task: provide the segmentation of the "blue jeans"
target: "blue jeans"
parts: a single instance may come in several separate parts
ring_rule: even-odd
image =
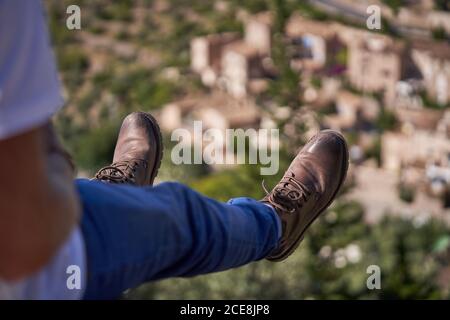
[[[135,287],[145,282],[171,277],[186,277],[220,271],[240,266],[250,262],[262,259],[277,247],[281,232],[280,221],[274,209],[251,198],[239,198],[231,200],[225,204],[206,197],[179,183],[162,183],[154,187],[138,187],[122,185],[116,185],[86,180],[77,180],[76,183],[83,207],[83,215],[81,225],[86,247],[87,259],[87,281],[85,299],[106,299],[117,298],[124,290]]]

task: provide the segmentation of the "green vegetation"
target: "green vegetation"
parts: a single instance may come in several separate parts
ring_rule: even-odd
[[[317,20],[322,21],[330,19],[330,17],[325,13],[324,12],[317,9],[316,8],[305,1],[289,1],[290,5],[290,10],[298,10],[307,17]]]
[[[290,14],[290,12],[285,4],[283,0],[269,0],[270,7],[275,16],[274,20],[272,46],[272,57],[275,65],[278,71],[278,76],[276,80],[271,82],[269,93],[272,97],[276,97],[275,99],[278,104],[288,106],[295,110],[296,110],[300,107],[300,103],[299,99],[300,95],[299,88],[299,83],[300,77],[298,73],[294,72],[290,66],[287,52],[283,37],[284,27]]]
[[[83,168],[91,168],[94,172],[101,167],[109,164],[112,158],[117,138],[118,131],[120,127],[118,123],[102,123],[99,127],[88,131],[79,135],[77,140],[72,148],[73,154],[77,164]]]
[[[378,166],[381,166],[382,162],[381,155],[381,140],[378,136],[369,150],[366,151],[366,156],[369,158],[374,158]]]
[[[376,121],[376,127],[382,131],[385,131],[394,129],[397,124],[397,120],[395,114],[385,108],[381,108],[380,112]]]
[[[107,20],[114,20],[128,22],[132,21],[132,15],[131,10],[133,6],[133,0],[118,0],[120,1],[115,1],[108,4],[104,6],[99,6],[96,14],[99,18]]]
[[[348,50],[346,47],[342,47],[336,55],[335,59],[337,64],[343,65],[345,66],[347,65],[348,57]]]
[[[399,198],[405,202],[410,203],[411,203],[414,201],[415,195],[415,191],[412,187],[402,184],[401,183],[398,187],[399,194]]]
[[[449,36],[444,28],[440,27],[440,28],[435,29],[432,31],[432,35],[435,40],[447,40]]]
[[[382,0],[383,3],[390,7],[396,13],[398,12],[402,5],[404,5],[405,0]]]
[[[312,77],[310,82],[312,86],[316,89],[320,89],[322,86],[322,78],[314,76],[315,77]]]
[[[450,11],[450,4],[448,0],[435,0],[435,8],[438,10],[446,11]]]
[[[425,108],[428,108],[437,110],[441,110],[446,108],[450,106],[448,105],[444,105],[440,104],[433,99],[429,97],[429,96],[426,91],[424,91],[420,93],[420,96],[422,100],[422,102]]]
[[[250,12],[251,13],[256,13],[270,9],[269,8],[268,1],[264,0],[250,0],[246,1],[234,0],[229,1],[232,2],[234,7],[240,7],[244,8]]]

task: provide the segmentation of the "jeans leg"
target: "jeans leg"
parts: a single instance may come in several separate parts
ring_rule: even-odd
[[[277,246],[280,235],[280,221],[274,210],[270,207],[255,200],[247,198],[235,199],[226,204],[206,197],[179,183],[162,183],[155,187],[138,187],[108,184],[94,181],[78,180],[77,185],[84,211],[81,225],[86,246],[88,272],[85,299],[105,299],[118,297],[123,291],[148,281],[171,277],[191,276],[225,270],[264,258]]]

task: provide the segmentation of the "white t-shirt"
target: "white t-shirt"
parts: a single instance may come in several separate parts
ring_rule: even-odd
[[[0,0],[0,140],[25,132],[46,122],[63,104],[54,57],[51,47],[42,4],[40,0]],[[48,265],[34,275],[11,284],[0,279],[0,299],[76,299],[82,297],[84,285],[85,269],[85,255],[83,239],[80,230],[76,228]],[[81,271],[81,289],[77,289],[78,280],[78,271]]]
[[[52,52],[43,9],[40,0],[0,0],[0,140],[29,130],[46,122],[63,104],[54,57]]]
[[[5,300],[50,300],[73,300],[82,298],[85,289],[86,273],[86,267],[84,264],[84,245],[82,236],[80,231],[77,227],[72,233],[66,243],[58,252],[48,265],[35,274],[21,280],[14,282],[9,282],[0,280],[0,299]]]

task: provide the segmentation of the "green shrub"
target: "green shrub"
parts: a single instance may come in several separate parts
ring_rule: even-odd
[[[73,156],[78,166],[82,169],[92,172],[107,164],[111,163],[114,150],[120,125],[119,123],[102,123],[99,127],[80,134],[75,144]]]
[[[415,191],[412,187],[404,185],[405,184],[401,184],[398,186],[399,198],[405,202],[410,203],[411,203],[414,201],[415,195]]]

